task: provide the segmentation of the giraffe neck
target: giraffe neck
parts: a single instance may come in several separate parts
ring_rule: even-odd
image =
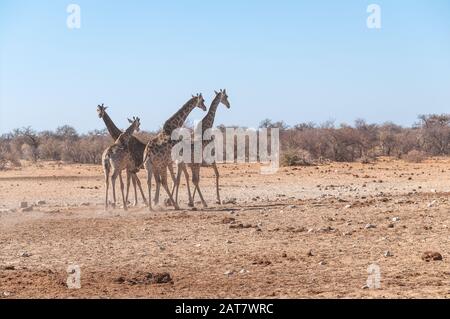
[[[127,128],[125,132],[126,135],[132,135],[135,129],[135,127],[136,123],[134,122],[130,125],[131,126]]]
[[[105,124],[109,133],[114,140],[118,140],[117,139],[122,133],[122,132],[113,122],[109,116],[105,111],[103,116],[104,117],[102,117]]]
[[[175,129],[182,127],[184,123],[191,111],[195,108],[197,99],[196,97],[191,99],[187,102],[187,103],[183,105],[181,109],[165,122],[163,129],[164,133],[170,136]]]
[[[214,123],[216,113],[218,105],[220,104],[220,98],[221,98],[220,94],[218,95],[216,95],[216,96],[212,102],[207,114],[202,120],[201,122],[202,132],[203,133],[208,129],[212,128],[212,127]]]

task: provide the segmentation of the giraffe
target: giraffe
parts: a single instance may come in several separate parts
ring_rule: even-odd
[[[219,172],[215,161],[209,165],[205,162],[199,163],[195,163],[194,158],[194,145],[192,142],[191,147],[191,162],[187,164],[190,168],[192,173],[192,181],[195,187],[192,198],[189,198],[189,206],[194,206],[194,199],[196,191],[198,192],[204,207],[208,207],[199,188],[200,170],[201,167],[210,166],[214,169],[216,184],[216,191],[217,203],[221,204],[219,189]],[[218,107],[222,102],[229,110],[230,106],[226,89],[220,91],[219,92],[215,91],[216,95],[212,102],[208,112],[206,115],[198,125],[201,129],[202,143],[202,151],[211,141],[203,141],[203,138],[205,131],[212,128],[214,123],[216,112]],[[178,169],[176,181],[176,186],[175,201],[178,201],[178,190],[180,182],[180,173],[185,170],[186,163],[182,162],[178,164]]]
[[[152,172],[155,178],[156,184],[155,204],[158,204],[159,190],[161,183],[169,197],[170,202],[178,211],[179,207],[173,198],[172,193],[168,188],[167,181],[167,169],[169,168],[173,180],[175,185],[175,178],[173,172],[173,163],[171,151],[173,147],[178,141],[174,141],[170,138],[173,130],[181,127],[192,110],[197,107],[206,112],[206,108],[202,94],[197,94],[182,106],[179,111],[172,116],[165,124],[162,131],[148,143],[144,152],[144,166],[147,171],[147,178],[149,201],[149,210],[152,210],[151,197],[151,184]]]
[[[116,204],[115,184],[117,177],[119,177],[122,196],[124,210],[127,210],[127,206],[126,199],[124,195],[124,186],[121,173],[123,169],[127,169],[127,171],[134,169],[135,165],[133,158],[128,149],[131,138],[134,131],[139,131],[140,123],[140,119],[134,117],[133,120],[128,120],[131,124],[124,133],[120,134],[114,144],[113,144],[105,150],[102,156],[102,163],[105,176],[106,195],[105,198],[105,209],[108,209],[109,178],[112,170],[111,180],[113,191],[113,208]]]
[[[145,196],[141,183],[137,175],[138,172],[142,166],[142,162],[144,150],[146,145],[134,136],[132,134],[129,141],[128,146],[133,158],[135,165],[135,167],[127,171],[127,180],[126,201],[128,202],[129,191],[130,187],[130,177],[133,183],[134,193],[135,196],[133,206],[136,206],[138,201],[137,194],[136,183],[138,186],[141,194],[145,205],[148,205]],[[103,104],[97,106],[97,111],[99,118],[103,119],[107,129],[112,138],[116,141],[119,137],[122,132],[114,123],[109,116],[106,111],[108,107]]]

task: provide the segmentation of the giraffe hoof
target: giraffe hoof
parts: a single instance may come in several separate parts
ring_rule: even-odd
[[[188,207],[194,207],[195,206],[194,203],[190,202],[192,203],[188,203]]]
[[[217,199],[216,204],[221,205],[222,204],[220,200],[218,200]]]
[[[171,199],[167,199],[164,201],[164,205],[167,207],[173,206],[170,200]]]

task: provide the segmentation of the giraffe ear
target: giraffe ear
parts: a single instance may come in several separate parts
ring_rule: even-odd
[[[127,119],[129,123],[133,123],[133,121],[131,119],[127,118]]]
[[[217,96],[219,94],[215,89],[214,91]]]
[[[226,94],[226,89],[223,89],[223,93]]]

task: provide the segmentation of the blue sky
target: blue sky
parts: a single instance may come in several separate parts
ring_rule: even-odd
[[[70,124],[82,132],[103,128],[103,124],[96,114],[96,105],[103,102],[110,107],[110,114],[120,127],[127,126],[126,117],[137,115],[141,117],[142,129],[155,130],[194,93],[202,91],[209,105],[215,89],[227,88],[232,105],[230,110],[222,108],[217,112],[216,124],[255,126],[263,119],[283,120],[291,125],[307,121],[323,122],[328,120],[351,123],[357,118],[364,118],[370,122],[392,121],[404,125],[412,125],[418,114],[450,112],[450,2],[446,0],[383,0],[309,1],[289,0],[170,1],[2,0],[0,4],[0,133],[30,125],[37,130],[54,129],[61,124]],[[382,28],[378,30],[366,28],[367,6],[372,3],[381,5]],[[71,2],[81,6],[81,28],[73,30],[66,28],[67,7]],[[195,110],[190,117],[194,120],[202,118],[203,112]]]

